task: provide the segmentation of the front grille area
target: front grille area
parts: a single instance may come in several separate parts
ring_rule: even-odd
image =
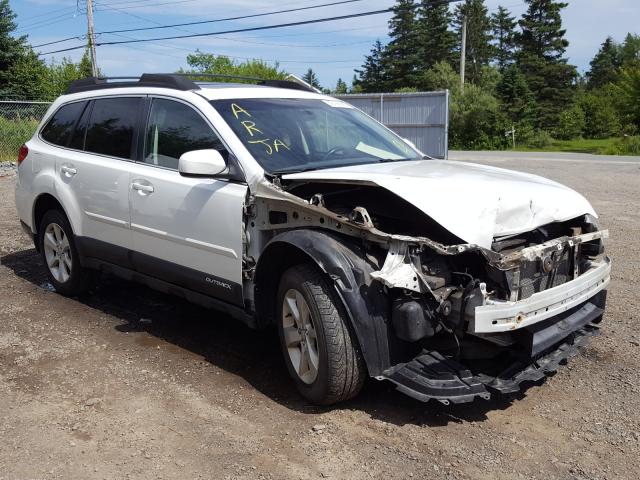
[[[518,292],[518,298],[522,300],[530,297],[535,293],[549,289],[565,283],[573,279],[573,270],[572,249],[566,248],[560,252],[554,252],[546,259],[547,263],[547,271],[545,271],[545,260],[539,260],[528,262],[523,262],[520,268],[520,278]]]

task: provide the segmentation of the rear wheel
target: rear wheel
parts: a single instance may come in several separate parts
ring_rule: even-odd
[[[64,213],[58,210],[50,210],[45,213],[40,223],[38,237],[41,254],[44,262],[49,280],[57,292],[66,295],[75,295],[85,292],[91,286],[93,277],[92,272],[81,266],[71,227]]]
[[[344,307],[324,275],[311,265],[299,265],[288,270],[282,275],[278,295],[278,328],[283,352],[288,370],[301,394],[316,404],[331,404],[351,398],[359,392],[366,377],[364,362],[350,331]]]

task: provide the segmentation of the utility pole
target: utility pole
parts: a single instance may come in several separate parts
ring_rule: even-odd
[[[464,92],[465,79],[466,59],[466,53],[467,31],[467,16],[465,15],[463,20],[462,29],[462,42],[461,46],[460,69],[461,92]]]
[[[87,16],[87,32],[88,46],[90,55],[92,70],[92,74],[95,78],[98,76],[97,57],[96,58],[95,40],[93,12],[92,0],[86,0]]]

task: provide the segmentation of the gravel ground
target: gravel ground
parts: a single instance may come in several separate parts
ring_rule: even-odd
[[[49,290],[41,261],[20,229],[13,202],[14,178],[10,167],[0,169],[0,471],[0,480],[34,479],[191,478],[250,479],[372,478],[481,479],[636,479],[640,470],[640,335],[638,331],[640,234],[640,163],[633,159],[599,159],[595,157],[456,153],[452,156],[540,174],[577,188],[591,200],[612,235],[607,248],[615,264],[603,334],[559,373],[515,396],[451,407],[415,402],[382,383],[370,382],[358,398],[333,408],[319,408],[305,404],[288,381],[274,333],[255,333],[221,315],[116,279],[106,278],[95,293],[83,299],[66,299]]]

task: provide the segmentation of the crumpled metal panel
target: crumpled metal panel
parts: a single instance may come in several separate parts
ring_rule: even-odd
[[[375,183],[411,203],[452,233],[466,242],[490,249],[494,238],[527,232],[549,223],[565,221],[587,214],[596,215],[590,203],[579,193],[559,183],[534,175],[484,165],[450,161],[430,160],[419,160],[360,165],[283,175],[284,180],[346,181]]]

